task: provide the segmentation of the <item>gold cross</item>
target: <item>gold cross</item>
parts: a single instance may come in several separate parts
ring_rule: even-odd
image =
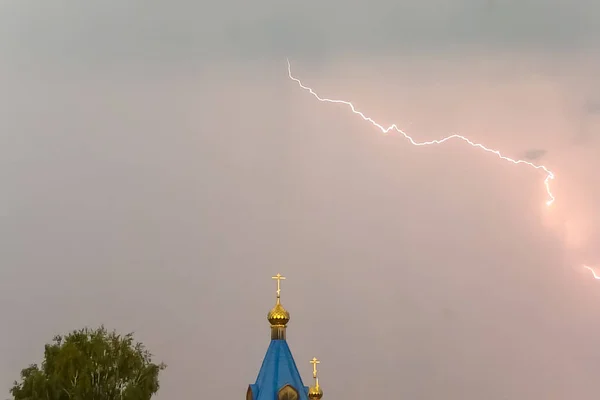
[[[271,278],[277,280],[277,299],[279,299],[281,290],[280,287],[280,282],[281,280],[285,280],[286,278],[282,276],[282,275],[278,273],[277,275]]]
[[[320,364],[320,362],[317,358],[313,357],[313,358],[310,362],[313,366],[313,378],[317,379],[317,364]]]

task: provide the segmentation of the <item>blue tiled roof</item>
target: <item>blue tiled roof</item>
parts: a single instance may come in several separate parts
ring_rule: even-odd
[[[253,396],[253,400],[276,400],[278,391],[288,384],[298,391],[299,400],[308,400],[308,387],[304,386],[296,365],[286,340],[272,340],[267,351],[257,378],[256,383],[250,386]]]

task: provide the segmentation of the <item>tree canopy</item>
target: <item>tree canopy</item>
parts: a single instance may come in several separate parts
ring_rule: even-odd
[[[133,334],[120,335],[115,332],[108,332],[103,326],[97,329],[84,328],[62,336],[56,336],[51,343],[45,345],[44,359],[40,366],[33,364],[21,371],[21,382],[15,382],[10,392],[15,400],[148,400],[159,390],[159,373],[167,366],[162,363],[156,364],[151,361],[152,356],[142,343],[134,341]]]

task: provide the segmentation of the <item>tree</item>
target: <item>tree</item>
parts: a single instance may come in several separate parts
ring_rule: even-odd
[[[21,371],[21,382],[16,382],[10,391],[15,400],[148,400],[159,390],[158,376],[160,371],[166,368],[166,364],[152,364],[151,355],[141,343],[134,342],[132,334],[120,335],[115,332],[109,332],[102,326],[94,330],[86,328],[72,332],[64,336],[56,336],[51,344],[45,344],[44,360],[39,368],[35,363]]]

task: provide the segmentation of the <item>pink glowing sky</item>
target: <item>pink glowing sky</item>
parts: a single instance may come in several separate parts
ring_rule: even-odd
[[[362,8],[343,2],[237,2],[212,8],[175,1],[134,6],[121,2],[41,5],[13,0],[0,4],[0,150],[2,194],[0,201],[0,313],[4,322],[0,353],[0,390],[8,389],[22,367],[41,358],[43,343],[56,334],[88,324],[135,332],[167,364],[158,398],[244,396],[247,385],[255,380],[269,337],[265,315],[274,302],[273,273],[286,275],[281,297],[292,316],[287,337],[306,384],[311,378],[310,358],[318,356],[325,399],[393,396],[426,399],[591,399],[596,397],[600,300],[600,284],[580,264],[600,265],[599,153],[600,96],[598,2],[486,1],[372,2]],[[543,173],[507,164],[458,142],[417,149],[398,136],[384,136],[343,107],[319,103],[287,78],[288,55],[297,76],[325,96],[349,100],[386,126],[395,123],[419,140],[431,140],[457,132],[518,159],[533,150],[543,150],[541,162],[555,172],[553,208],[544,207]]]

